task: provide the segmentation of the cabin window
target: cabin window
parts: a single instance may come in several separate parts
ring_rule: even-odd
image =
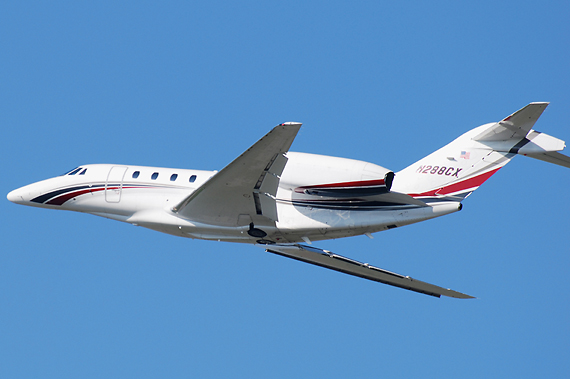
[[[138,178],[140,174],[140,171],[135,171],[134,173],[133,171],[132,178],[134,179]]]
[[[196,175],[192,175],[189,179],[189,183],[190,182],[192,183],[196,181],[197,177]]]
[[[87,169],[86,168],[82,170],[79,174],[80,175],[84,175],[85,174]]]
[[[159,174],[158,172],[154,172],[151,177],[152,180],[156,180],[157,179]]]
[[[172,174],[170,178],[170,181],[176,181],[176,180],[178,176],[178,174]]]

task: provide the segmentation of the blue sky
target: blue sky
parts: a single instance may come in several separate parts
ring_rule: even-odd
[[[267,254],[257,247],[177,238],[93,216],[25,207],[1,200],[0,309],[0,377],[86,378],[115,377],[463,377],[560,377],[569,376],[570,200],[570,170],[519,156],[466,200],[460,213],[367,237],[320,242],[315,245],[400,273],[479,297],[475,300],[438,299],[378,284]],[[3,166],[2,193],[88,163],[114,163],[219,170],[278,123],[294,120],[304,124],[291,150],[361,159],[398,171],[478,125],[499,120],[533,101],[551,101],[535,128],[570,142],[570,42],[569,5],[564,2],[329,2],[211,2],[200,4],[188,2],[98,2],[94,4],[71,2],[5,2],[0,5],[0,123],[3,133],[0,155]]]

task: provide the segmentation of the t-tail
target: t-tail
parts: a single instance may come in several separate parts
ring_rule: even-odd
[[[486,124],[469,131],[445,146],[399,172],[395,174],[392,190],[396,192],[405,193],[428,204],[445,201],[462,201],[513,158],[517,155],[527,156],[570,168],[570,158],[558,152],[564,149],[565,142],[557,138],[536,131],[532,128],[549,103],[537,102],[528,105],[499,122]]]

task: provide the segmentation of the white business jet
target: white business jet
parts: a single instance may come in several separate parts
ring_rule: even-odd
[[[471,130],[435,152],[397,173],[371,163],[349,159],[293,152],[288,151],[302,124],[293,122],[280,124],[219,172],[109,164],[82,165],[63,175],[28,185],[10,192],[7,197],[11,202],[37,207],[84,212],[183,237],[262,245],[269,252],[378,282],[438,297],[473,298],[468,295],[417,280],[344,257],[312,246],[313,241],[361,235],[366,235],[434,218],[462,210],[461,202],[516,155],[523,155],[570,168],[570,158],[557,152],[565,148],[564,141],[531,129],[549,103],[532,103],[499,122],[486,124]]]

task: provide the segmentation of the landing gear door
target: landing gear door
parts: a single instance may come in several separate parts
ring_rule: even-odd
[[[112,203],[116,203],[120,202],[123,182],[123,178],[127,169],[127,166],[113,166],[110,170],[107,179],[105,187],[105,198],[107,202]]]

